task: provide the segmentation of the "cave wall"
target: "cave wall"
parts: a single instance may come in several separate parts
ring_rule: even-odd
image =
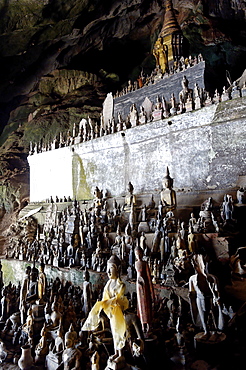
[[[246,130],[244,125],[246,114],[246,97],[231,100],[211,105],[198,110],[171,117],[167,119],[152,122],[72,146],[34,155],[28,157],[30,168],[30,202],[42,201],[51,196],[56,197],[70,196],[79,200],[93,198],[93,191],[96,186],[103,190],[107,190],[110,196],[121,196],[125,194],[128,181],[132,182],[135,194],[156,194],[162,189],[162,180],[168,165],[171,175],[174,179],[174,187],[178,193],[197,194],[208,192],[211,196],[217,192],[229,191],[236,188],[239,175],[245,174],[246,170],[245,156],[246,150]],[[200,199],[191,200],[190,194],[186,204],[200,202]]]

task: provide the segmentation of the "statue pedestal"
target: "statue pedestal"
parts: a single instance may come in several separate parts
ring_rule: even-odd
[[[108,359],[107,366],[105,369],[106,370],[130,370],[131,368],[126,362],[125,358],[126,357],[123,356],[119,357],[115,360]]]
[[[215,334],[211,334],[206,337],[204,336],[204,332],[199,332],[201,333],[196,334],[194,338],[194,346],[196,350],[196,351],[200,356],[206,360],[216,359],[217,358],[221,358],[225,352],[226,350],[226,335],[223,333],[219,333],[215,332]]]

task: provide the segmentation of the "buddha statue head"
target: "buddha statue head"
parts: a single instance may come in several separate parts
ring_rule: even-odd
[[[116,279],[120,276],[120,272],[121,262],[119,258],[115,255],[112,255],[109,259],[107,263],[107,269],[108,277],[111,279]]]

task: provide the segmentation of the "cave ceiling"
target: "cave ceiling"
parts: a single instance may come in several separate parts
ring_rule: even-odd
[[[1,129],[0,146],[0,180],[2,185],[7,182],[29,172],[26,160],[29,142],[44,139],[51,140],[59,131],[71,129],[73,123],[87,116],[98,117],[107,92],[120,90],[129,79],[135,80],[141,71],[149,75],[156,65],[151,51],[162,27],[165,10],[165,0],[66,0],[0,0],[0,117]],[[212,89],[221,88],[226,82],[226,70],[232,81],[239,77],[245,69],[246,41],[246,1],[236,0],[173,0],[173,5],[176,16],[187,42],[187,55],[195,55],[202,54],[207,63],[207,86]]]

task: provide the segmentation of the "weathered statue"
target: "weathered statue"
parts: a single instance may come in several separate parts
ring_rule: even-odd
[[[189,88],[188,89],[189,82],[186,77],[187,76],[183,76],[182,83],[181,81],[182,87],[182,89],[180,93],[179,94],[179,99],[181,107],[181,112],[184,112],[185,110],[185,105],[187,101],[189,98],[193,99],[193,90]]]
[[[205,270],[205,266],[202,254],[195,254],[192,261],[197,274],[190,276],[189,281],[189,293],[191,308],[192,318],[195,325],[203,328],[204,333],[203,337],[205,340],[209,338],[210,334],[210,330],[215,331],[221,331],[223,328],[223,320],[222,311],[220,305],[220,298],[218,286],[217,279],[214,275],[206,273]],[[214,328],[209,327],[209,315],[212,315]]]
[[[147,113],[145,111],[143,106],[141,104],[140,108],[139,119],[139,123],[141,124],[145,124],[147,121]]]
[[[231,195],[227,194],[225,194],[221,209],[221,216],[224,222],[224,224],[226,224],[232,221],[233,221],[234,203]]]
[[[242,187],[238,189],[237,192],[237,200],[239,204],[243,204],[245,203],[246,193],[246,189]]]
[[[100,357],[98,352],[96,350],[91,357],[90,362],[91,360],[91,370],[99,370],[100,366],[99,368],[99,363]]]
[[[170,114],[172,115],[176,115],[177,113],[177,109],[178,105],[176,101],[176,99],[174,93],[173,94],[172,92],[170,101],[171,103]]]
[[[130,207],[133,203],[135,206],[136,202],[136,198],[134,194],[133,196],[133,192],[134,188],[131,182],[129,182],[127,188],[127,193],[125,197],[125,206]]]
[[[197,232],[198,230],[198,225],[197,220],[194,216],[194,213],[191,213],[189,221],[189,231],[190,233]]]
[[[64,349],[64,345],[62,329],[61,324],[60,324],[57,331],[57,336],[55,340],[54,346],[52,350],[53,353],[57,355],[61,353]]]
[[[159,120],[163,118],[163,106],[161,100],[159,96],[156,97],[156,102],[154,106],[154,110],[152,112],[152,118],[153,122],[155,120]]]
[[[145,336],[148,337],[151,328],[153,316],[153,307],[155,302],[155,298],[153,286],[150,272],[148,263],[145,261],[143,261],[143,249],[139,246],[135,248],[135,259],[136,257],[135,267],[137,274],[136,288],[137,296],[137,307],[138,315],[140,319],[142,326],[143,331]]]
[[[115,240],[112,246],[111,245],[112,254],[117,254],[115,255],[119,254],[119,251],[121,244],[123,236],[121,234],[120,225],[118,222],[116,233]]]
[[[33,312],[32,308],[29,308],[27,314],[27,318],[25,324],[22,326],[22,330],[26,333],[28,337],[28,341],[31,346],[33,339],[33,329],[34,323]]]
[[[165,214],[169,211],[176,209],[176,193],[172,188],[173,184],[173,180],[170,176],[168,166],[167,169],[166,175],[163,180],[163,188],[161,192],[161,200],[163,207],[164,212]]]
[[[26,298],[28,291],[29,287],[30,277],[31,267],[29,266],[27,266],[26,270],[26,274],[22,282],[20,293],[20,300],[19,307],[21,315],[21,323],[22,325],[25,323],[26,317],[27,306],[26,303]]]
[[[1,316],[0,321],[6,321],[9,315],[10,301],[7,287],[4,287],[2,290],[1,307]]]
[[[26,301],[31,304],[35,302],[38,298],[38,281],[37,283],[38,272],[37,268],[33,267],[31,270],[30,276],[30,280],[28,292],[26,296]]]
[[[83,283],[82,302],[82,311],[84,314],[86,318],[92,307],[92,289],[90,281],[90,276],[88,271],[86,268],[83,273],[84,282]]]
[[[62,362],[64,366],[64,370],[77,370],[81,369],[81,362],[80,360],[82,356],[82,354],[79,349],[75,347],[75,338],[74,333],[73,331],[69,329],[70,330],[66,332],[65,337],[65,350],[63,351],[62,358]]]
[[[138,122],[138,112],[135,104],[132,104],[130,108],[129,121],[130,119],[131,127],[133,127],[137,126]]]
[[[125,285],[120,278],[120,261],[118,257],[113,254],[108,261],[107,268],[109,279],[104,288],[102,300],[95,303],[86,320],[82,328],[83,331],[91,331],[96,330],[99,326],[101,321],[100,318],[100,312],[103,310],[108,317],[110,321],[111,330],[113,338],[114,348],[115,353],[110,359],[116,362],[121,358],[123,349],[125,345],[126,327],[125,319],[123,313],[128,307],[128,299],[124,296],[125,290]]]
[[[190,232],[188,235],[188,248],[191,253],[197,253],[198,249],[197,237],[196,236],[193,232]]]
[[[162,38],[160,36],[154,45],[153,54],[156,60],[156,65],[159,66],[163,74],[164,73],[168,71],[168,49],[167,45],[162,42]]]
[[[94,201],[95,207],[97,206],[101,206],[102,204],[102,192],[103,191],[99,190],[98,186],[96,186],[94,192]]]
[[[44,325],[41,331],[41,337],[35,349],[35,363],[38,364],[44,364],[45,362],[45,358],[49,351],[47,340],[47,334],[45,325]]]
[[[56,301],[57,302],[53,302],[51,306],[51,310],[52,310],[50,318],[52,323],[50,328],[49,329],[53,330],[59,326],[62,319],[62,315],[59,311],[58,306],[58,302]]]
[[[136,213],[134,203],[132,203],[131,206],[129,217],[129,222],[132,232],[135,228],[136,218]]]
[[[55,339],[54,345],[49,352],[46,358],[46,367],[48,370],[56,368],[61,364],[62,360],[62,355],[65,348],[63,338],[63,334],[61,325],[59,325],[56,335],[57,335]]]
[[[44,268],[45,266],[43,262],[40,264],[40,268],[38,280],[38,297],[40,301],[43,301],[46,295],[46,291],[47,283],[46,274],[44,272]]]
[[[218,226],[217,222],[216,222],[212,211],[213,209],[213,201],[212,197],[210,197],[204,201],[201,206],[201,210],[199,213],[199,217],[198,222],[199,226],[199,230],[203,232],[218,232]]]

